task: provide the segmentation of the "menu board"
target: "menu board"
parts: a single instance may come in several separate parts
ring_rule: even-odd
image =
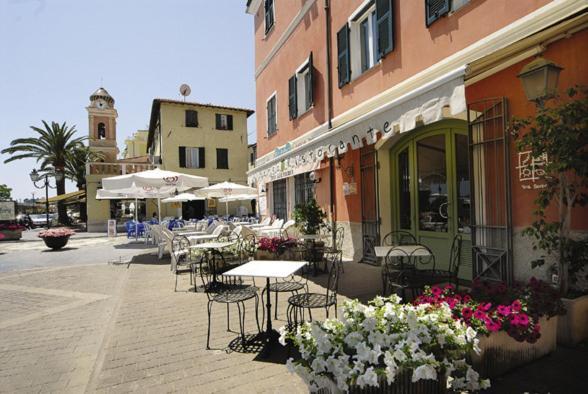
[[[16,218],[16,203],[13,201],[0,201],[0,221],[14,221]]]
[[[117,233],[116,224],[116,220],[110,219],[109,218],[107,227],[108,231],[108,237],[116,237]]]

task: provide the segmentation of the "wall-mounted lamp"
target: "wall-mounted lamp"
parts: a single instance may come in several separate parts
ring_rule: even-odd
[[[553,62],[542,57],[538,57],[524,67],[518,75],[518,77],[522,82],[526,97],[529,101],[533,101],[540,105],[543,100],[550,98],[556,95],[560,72],[564,69]]]
[[[315,171],[311,171],[309,174],[309,178],[312,183],[316,184],[321,182],[321,178],[316,175]]]

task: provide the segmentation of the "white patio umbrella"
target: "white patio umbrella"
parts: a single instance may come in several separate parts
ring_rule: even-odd
[[[165,203],[180,202],[184,202],[196,200],[205,200],[205,198],[200,196],[197,196],[191,193],[180,193],[180,194],[170,197],[164,199],[161,201]]]
[[[220,198],[233,196],[245,194],[257,194],[257,189],[244,185],[234,183],[230,182],[222,182],[217,184],[202,188],[196,191],[195,194],[201,196],[208,198]],[[225,201],[227,213],[228,216],[228,201]]]
[[[257,199],[258,198],[257,194],[238,194],[240,195],[235,195],[224,197],[219,199],[219,202],[225,202],[240,201]]]
[[[193,188],[199,188],[208,186],[208,178],[170,171],[167,171],[156,168],[156,169],[106,178],[102,179],[102,183],[103,189],[113,192],[123,193],[129,190],[136,190],[142,188],[144,192],[153,192],[157,195],[159,220],[161,223],[160,204],[161,193],[170,193],[168,195],[176,191],[184,191]]]

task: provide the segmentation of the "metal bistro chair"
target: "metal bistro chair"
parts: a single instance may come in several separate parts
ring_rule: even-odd
[[[432,285],[444,283],[453,283],[457,289],[459,285],[459,272],[461,257],[462,244],[463,240],[461,234],[456,234],[453,239],[450,251],[448,268],[445,270],[436,269],[430,270],[423,270],[421,274],[426,285]]]
[[[324,252],[325,254],[341,252],[342,253],[343,244],[344,240],[344,228],[341,226],[339,226],[335,229],[334,236],[329,228],[324,232],[322,234],[324,238],[325,243]],[[325,259],[324,271],[327,271],[327,260]],[[341,273],[344,273],[344,267],[342,263],[341,268]]]
[[[384,259],[384,263],[382,266],[382,287],[384,295],[388,295],[393,289],[396,293],[400,289],[404,296],[404,276],[403,272],[406,270],[411,270],[414,268],[410,263],[410,256],[404,249],[397,247],[391,248]]]
[[[429,284],[430,273],[435,271],[435,257],[431,249],[424,245],[419,245],[410,255],[410,262],[414,269],[404,270],[400,282],[404,284],[404,289],[410,290],[413,300],[417,296],[422,293],[425,285]]]
[[[404,245],[417,244],[417,241],[413,234],[407,231],[392,231],[385,235],[382,241],[382,246],[391,246]]]
[[[186,237],[179,235],[172,238],[172,248],[170,256],[171,260],[171,269],[175,276],[175,284],[174,291],[177,291],[178,277],[183,274],[190,274],[190,285],[194,285],[196,288],[194,274],[194,265],[198,263],[191,258],[190,243]]]
[[[261,334],[261,327],[259,321],[258,311],[259,307],[259,298],[257,288],[248,285],[227,283],[213,280],[212,267],[208,264],[202,266],[200,271],[202,280],[204,284],[204,291],[207,295],[208,301],[207,308],[208,324],[206,349],[210,351],[210,339],[211,323],[212,307],[215,303],[227,305],[227,331],[231,331],[230,326],[230,304],[236,304],[238,311],[240,332],[242,344],[245,345],[246,338],[244,329],[245,321],[245,301],[251,300],[255,300],[255,312],[258,331]]]
[[[317,293],[307,292],[293,295],[288,300],[288,306],[287,310],[288,324],[291,328],[299,323],[299,317],[304,318],[304,309],[308,310],[310,319],[312,322],[312,309],[324,308],[326,313],[326,317],[329,318],[329,310],[332,305],[335,309],[335,317],[337,317],[337,299],[339,276],[341,268],[341,263],[342,255],[339,251],[338,253],[329,253],[327,257],[330,265],[325,293]]]
[[[305,289],[308,294],[307,272],[309,268],[307,267],[303,267],[299,275],[294,274],[284,280],[275,279],[275,281],[270,283],[269,290],[275,294],[275,299],[274,318],[277,319],[278,293],[287,293],[298,294],[300,290]],[[295,240],[289,240],[280,244],[276,253],[276,259],[279,260],[285,256],[286,252],[292,253],[290,259],[293,259],[297,261],[305,261],[308,255],[308,251],[306,247],[300,244]],[[262,290],[262,299],[266,289]]]

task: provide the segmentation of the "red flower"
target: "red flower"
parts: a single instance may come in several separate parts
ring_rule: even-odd
[[[431,288],[431,293],[435,296],[440,296],[443,292],[444,291],[440,288],[436,286],[435,286]]]
[[[524,326],[522,327],[527,327],[529,323],[529,319],[528,315],[527,315],[523,313],[517,315],[519,325]]]
[[[516,300],[512,302],[511,307],[512,311],[515,312],[520,312],[522,308],[522,305],[520,301],[518,300]]]
[[[474,314],[473,313],[472,309],[468,307],[464,307],[461,311],[462,316],[467,319],[472,318],[470,317]]]
[[[488,316],[484,312],[480,310],[476,310],[473,314],[474,318],[478,319],[479,320],[486,320],[484,319]]]
[[[511,314],[511,310],[509,306],[501,305],[500,304],[497,308],[498,313],[503,316],[507,316]]]

